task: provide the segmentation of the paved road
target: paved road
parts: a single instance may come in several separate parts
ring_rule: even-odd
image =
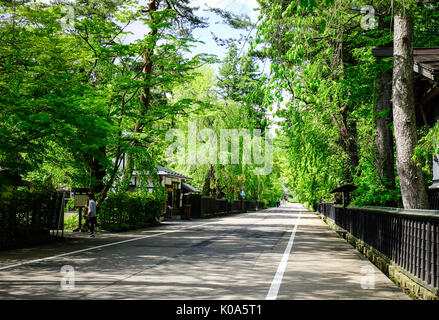
[[[257,299],[409,299],[394,284],[360,254],[330,229],[314,214],[306,211],[302,206],[290,204],[282,207],[215,219],[170,222],[160,227],[118,234],[100,234],[94,239],[78,239],[61,244],[41,246],[37,248],[0,252],[0,299]],[[63,267],[65,271],[74,270],[74,287],[62,287],[67,275],[73,274],[60,272]],[[363,289],[366,272],[370,280],[371,270],[375,288]],[[35,262],[28,262],[36,259],[42,259]]]

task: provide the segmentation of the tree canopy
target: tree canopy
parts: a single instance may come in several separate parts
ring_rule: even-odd
[[[394,111],[389,94],[396,84],[392,57],[378,58],[373,55],[372,48],[395,46],[395,17],[402,17],[413,25],[413,47],[439,47],[439,1],[331,0],[259,0],[259,21],[253,22],[246,16],[218,8],[209,8],[210,12],[217,14],[233,28],[256,33],[243,39],[250,43],[248,50],[241,46],[242,39],[229,39],[223,43],[229,49],[224,58],[190,52],[200,42],[193,37],[194,29],[207,27],[208,23],[188,0],[106,1],[82,0],[49,3],[26,0],[0,1],[0,168],[10,175],[3,175],[2,186],[15,184],[4,177],[20,177],[36,184],[51,181],[54,185],[69,188],[77,186],[88,187],[98,196],[98,204],[104,202],[110,191],[127,192],[134,171],[140,178],[140,186],[150,183],[156,165],[166,165],[194,177],[194,184],[207,195],[238,199],[237,189],[245,185],[247,198],[273,203],[283,196],[284,185],[291,190],[296,201],[310,204],[318,201],[333,200],[330,190],[345,183],[358,184],[354,202],[359,205],[402,205],[398,162],[394,148]],[[220,137],[222,130],[248,131],[251,135],[275,133],[273,149],[268,143],[260,149],[274,157],[270,174],[260,175],[254,173],[260,164],[243,162],[244,137],[239,138],[239,164],[220,163],[173,164],[167,157],[167,149],[172,142],[165,139],[170,130],[188,131],[191,125],[210,130]],[[432,157],[435,151],[439,126],[417,125],[410,159],[425,180],[420,188],[426,188],[432,181]],[[139,25],[145,35],[132,40],[127,26]],[[207,148],[210,140],[197,136],[195,148]],[[186,139],[185,152],[192,149]]]

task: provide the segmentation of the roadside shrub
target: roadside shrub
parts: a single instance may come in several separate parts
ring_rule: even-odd
[[[69,210],[73,210],[75,209],[74,202],[75,201],[74,197],[73,197],[69,199],[66,204],[66,209]]]
[[[98,212],[98,223],[102,229],[109,231],[120,231],[141,228],[148,226],[154,225],[159,223],[162,208],[163,198],[160,194],[145,192],[128,192],[124,193],[113,193],[109,194],[106,200],[102,204]]]
[[[64,219],[64,228],[67,229],[74,229],[78,227],[79,219],[79,218],[77,214],[73,215],[72,215]]]

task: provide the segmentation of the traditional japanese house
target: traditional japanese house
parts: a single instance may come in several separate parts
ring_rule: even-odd
[[[184,189],[183,185],[187,185],[183,181],[193,180],[191,178],[182,174],[161,166],[156,166],[159,175],[162,186],[166,189],[168,195],[164,210],[169,213],[174,214],[180,214],[183,206],[183,197]]]

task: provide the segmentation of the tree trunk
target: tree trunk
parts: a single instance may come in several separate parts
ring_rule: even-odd
[[[410,19],[399,14],[396,14],[394,24],[394,59],[393,82],[393,112],[397,158],[397,166],[404,208],[416,208],[414,209],[428,208],[428,199],[422,171],[412,159],[417,142],[417,138],[415,114],[414,93],[413,49],[413,23]]]
[[[130,184],[134,170],[134,158],[131,154],[127,154],[126,156],[125,163],[124,172],[121,183],[120,187],[120,191],[124,192],[129,190]],[[131,147],[135,147],[132,144]]]
[[[339,126],[340,134],[340,141],[342,145],[344,150],[349,157],[349,161],[346,162],[343,169],[344,173],[344,183],[352,183],[356,174],[360,174],[356,170],[359,164],[359,160],[358,145],[357,125],[356,120],[349,118],[349,114],[352,113],[353,109],[351,106],[346,106],[340,109],[341,125]]]
[[[122,155],[120,153],[120,148],[119,146],[118,154],[115,160],[114,166],[109,179],[102,189],[97,200],[97,206],[99,209],[101,205],[105,200],[106,198],[108,193],[113,186],[120,164],[120,159]]]
[[[90,187],[90,191],[93,193],[100,193],[104,188],[104,183],[103,181],[105,177],[106,173],[106,172],[105,168],[97,158],[93,157],[92,157],[89,164],[90,167],[92,183]],[[103,146],[99,148],[100,153],[104,156],[106,155],[106,148],[107,147]]]
[[[151,93],[151,89],[149,85],[145,85],[141,91],[140,98],[140,103],[138,112],[140,119],[136,121],[136,125],[133,131],[135,133],[143,133],[144,124],[142,122],[143,118],[150,107]],[[151,78],[153,69],[153,62],[152,57],[156,43],[156,40],[153,40],[152,46],[146,50],[146,52],[142,54],[143,63],[143,67],[142,72],[144,74],[147,81]],[[126,167],[123,176],[121,185],[123,190],[127,191],[129,187],[129,182],[131,179],[134,169],[134,159],[132,154],[127,154],[126,163]],[[157,11],[156,0],[149,0],[148,5],[148,10],[153,26],[155,22],[153,14]],[[157,35],[158,29],[154,26],[151,30],[148,35],[152,40]],[[131,149],[132,148],[136,147],[137,143],[136,141],[132,141],[130,145]]]
[[[203,187],[203,194],[207,196],[210,196],[212,192],[212,190],[210,186],[212,179],[214,182],[215,178],[215,173],[214,166],[212,165],[210,165],[208,170],[207,170]]]
[[[375,143],[377,147],[378,153],[376,164],[377,171],[381,179],[388,183],[388,187],[395,190],[394,158],[394,151],[393,134],[389,125],[392,121],[391,116],[392,108],[391,103],[392,87],[391,83],[392,79],[392,75],[391,71],[386,71],[377,78],[375,88],[376,99],[375,100],[376,128],[376,136]]]

